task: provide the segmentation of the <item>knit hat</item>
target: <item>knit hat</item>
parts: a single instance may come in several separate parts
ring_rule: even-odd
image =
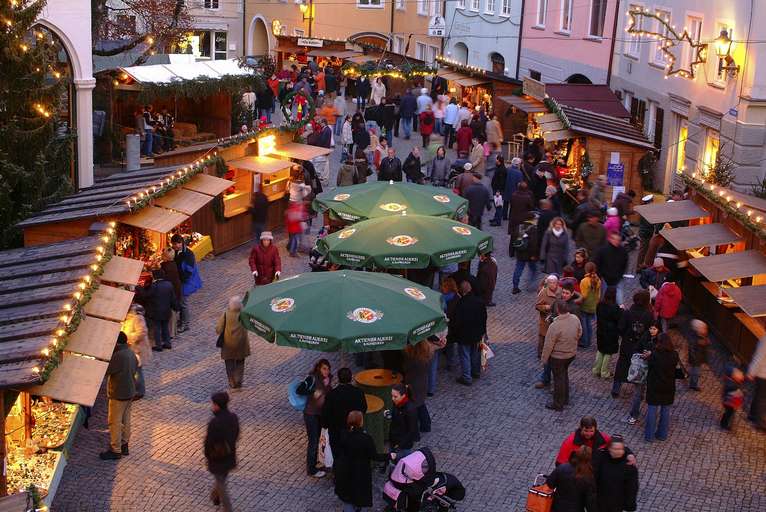
[[[619,212],[618,212],[617,208],[613,207],[611,207],[607,209],[607,215],[612,216],[617,216]]]
[[[227,392],[215,392],[211,397],[212,402],[217,405],[222,409],[226,409],[230,400],[230,398]]]
[[[263,231],[260,236],[260,240],[273,240],[273,236],[271,231]]]
[[[427,94],[428,92],[429,91],[425,88],[422,88],[420,92],[422,93],[420,94]]]
[[[463,169],[467,171],[471,171],[473,166],[472,165],[470,162],[466,162],[463,166]]]
[[[654,198],[653,194],[649,194],[644,196],[641,198],[642,203],[649,203],[653,202]]]
[[[653,262],[653,267],[658,268],[664,266],[664,260],[660,257],[656,257]]]

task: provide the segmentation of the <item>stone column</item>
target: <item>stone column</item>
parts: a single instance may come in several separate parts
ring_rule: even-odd
[[[76,118],[74,122],[77,135],[77,158],[76,181],[75,186],[79,189],[91,187],[94,182],[93,157],[93,122],[92,91],[97,83],[94,78],[88,79],[75,79],[74,83],[76,92],[75,105]]]

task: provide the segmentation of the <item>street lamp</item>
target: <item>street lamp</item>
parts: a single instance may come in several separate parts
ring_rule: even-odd
[[[735,78],[741,68],[737,65],[731,55],[731,51],[733,42],[729,35],[727,29],[721,30],[719,37],[714,42],[716,53],[719,59],[719,70],[724,71],[732,78]],[[724,61],[722,66],[720,60]]]
[[[312,35],[312,26],[314,18],[315,12],[315,8],[313,0],[297,0],[296,3],[299,3],[299,8],[302,14],[304,21],[308,21],[308,37],[310,38]]]

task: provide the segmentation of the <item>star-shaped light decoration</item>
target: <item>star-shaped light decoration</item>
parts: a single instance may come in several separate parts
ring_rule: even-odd
[[[704,64],[707,60],[707,43],[695,42],[686,29],[679,34],[667,19],[646,9],[634,9],[627,12],[629,17],[627,30],[629,34],[657,39],[665,59],[666,78],[677,75],[684,78],[695,79],[695,67],[700,64]],[[693,57],[688,64],[688,67],[675,67],[676,59],[672,49],[685,43],[689,44],[693,52]],[[655,20],[666,29],[667,33],[641,29],[644,19]]]

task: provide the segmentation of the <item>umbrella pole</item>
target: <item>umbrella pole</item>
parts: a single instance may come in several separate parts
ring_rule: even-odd
[[[343,351],[341,351],[340,354],[340,359],[339,368],[343,368],[346,367],[346,353]]]

